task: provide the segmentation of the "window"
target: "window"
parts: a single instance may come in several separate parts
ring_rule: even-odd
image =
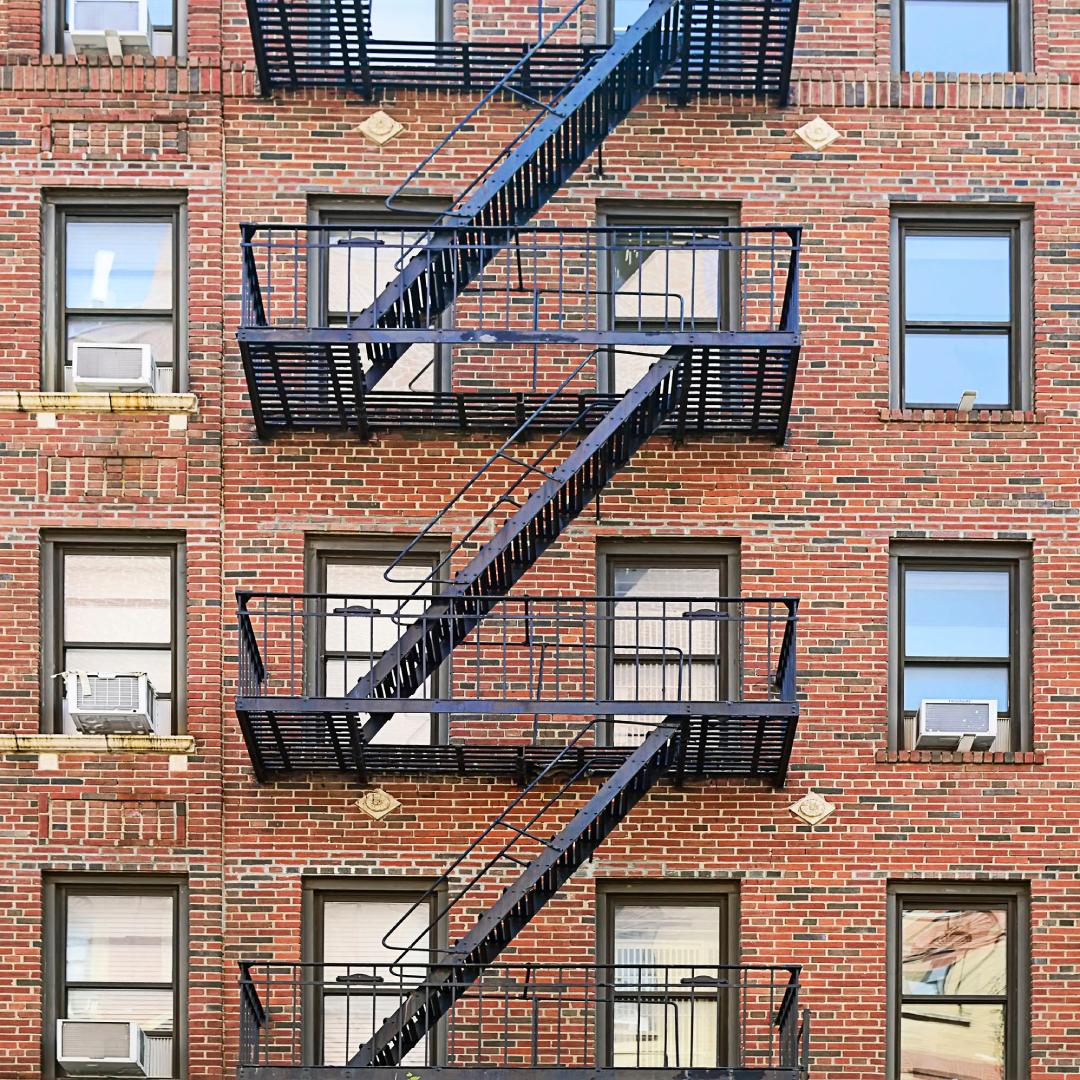
[[[431,42],[450,38],[450,21],[449,0],[372,0],[371,9],[372,38],[381,41]]]
[[[1025,0],[894,0],[894,54],[896,65],[902,71],[974,73],[990,73],[1029,69],[1031,65],[1030,18]]]
[[[644,15],[650,4],[650,0],[598,0],[598,41],[609,43],[622,34]]]
[[[43,45],[43,52],[72,55],[77,51],[70,31],[75,27],[87,31],[114,29],[121,32],[141,30],[143,0],[46,0]],[[145,0],[146,18],[146,38],[135,43],[125,33],[122,46],[125,52],[149,52],[156,56],[183,56],[186,24],[186,0]],[[106,47],[103,43],[94,50],[104,52]]]
[[[411,988],[422,981],[436,943],[428,930],[437,912],[435,896],[424,898],[425,884],[381,882],[362,888],[305,883],[309,933],[308,952],[316,964],[323,964],[308,1014],[314,1019],[307,1032],[309,1055],[320,1065],[343,1066],[394,1010]],[[438,1040],[430,1035],[403,1058],[402,1065],[434,1065]],[[416,967],[405,964],[388,969],[407,950]]]
[[[76,345],[148,345],[153,367],[153,389],[164,394],[182,389],[186,330],[183,299],[185,284],[178,253],[184,249],[185,216],[181,204],[165,205],[127,199],[119,195],[97,203],[49,202],[46,206],[45,292],[46,304],[43,383],[47,390],[73,390],[73,364]],[[97,378],[131,377],[131,364],[138,373],[139,362],[130,349],[111,354],[102,348],[83,371]]]
[[[995,751],[1025,749],[1029,742],[1027,731],[1030,659],[1030,551],[1012,545],[899,545],[894,550],[897,597],[898,666],[895,709],[899,722],[900,747],[911,748],[916,743],[915,717],[922,699],[995,699],[998,710],[998,735],[993,747]]]
[[[930,219],[902,216],[897,221],[897,256],[900,276],[894,353],[899,359],[899,401],[903,407],[956,408],[965,391],[975,391],[975,408],[1026,408],[1030,398],[1030,218],[979,218],[947,213]]]
[[[607,595],[615,599],[609,604],[610,624],[601,654],[606,660],[605,678],[613,701],[720,701],[728,696],[734,652],[727,607],[717,599],[731,595],[736,551],[732,545],[709,545],[703,549],[658,551],[646,544],[637,549],[627,544],[602,553],[602,575]],[[620,714],[614,717],[609,736],[612,745],[636,745],[664,716]]]
[[[1020,886],[896,884],[890,889],[891,1033],[892,1080],[921,1080],[926,1077],[948,1077],[957,1080],[1019,1080],[1026,1075],[1027,1016],[1025,974],[1027,969],[1028,897]]]
[[[43,625],[45,632],[44,696],[48,730],[72,733],[76,730],[67,714],[63,681],[54,677],[60,672],[146,673],[154,690],[153,727],[160,735],[182,730],[183,546],[177,539],[134,538],[128,533],[107,538],[47,538],[43,550]]]
[[[66,1075],[56,1062],[55,1020],[136,1021],[146,1035],[147,1076],[171,1078],[183,1076],[184,1002],[187,975],[184,969],[186,890],[180,882],[108,875],[72,875],[46,881],[46,960],[48,972],[45,1010],[46,1076]]]
[[[612,964],[613,994],[600,1024],[605,1032],[606,1065],[616,1068],[716,1068],[730,1065],[733,1059],[735,1004],[719,967],[736,962],[737,893],[732,885],[721,883],[700,888],[655,892],[643,885],[611,885],[601,887],[601,962]]]
[[[731,326],[738,299],[734,269],[736,253],[725,255],[707,246],[695,246],[695,242],[715,238],[715,229],[736,224],[736,215],[731,207],[676,202],[625,210],[614,204],[601,215],[601,224],[614,230],[607,237],[606,288],[607,325],[612,330],[628,332],[687,332],[696,328],[706,332]],[[639,381],[656,359],[668,351],[669,344],[652,345],[628,345],[609,349],[599,379],[601,392],[623,393]]]
[[[431,548],[420,548],[391,571],[390,566],[397,554],[392,545],[375,545],[319,536],[309,541],[308,564],[309,592],[331,594],[325,603],[327,616],[316,621],[315,633],[308,637],[314,649],[309,677],[316,696],[343,697],[397,639],[407,625],[423,611],[427,598],[436,591],[429,577],[438,562],[439,553]],[[429,713],[396,713],[375,736],[373,742],[400,745],[425,745],[440,741],[440,719]],[[427,680],[414,697],[428,698],[438,696],[439,676]],[[350,616],[343,613],[348,608],[354,609]],[[365,612],[380,613],[370,618]],[[417,599],[405,599],[415,592]]]
[[[311,277],[317,286],[312,296],[312,324],[343,328],[375,300],[398,275],[400,268],[424,239],[424,228],[436,219],[441,208],[433,204],[416,204],[415,211],[390,213],[383,206],[358,206],[354,203],[329,203],[313,206],[312,217],[316,224],[334,227],[323,238],[320,267]],[[430,392],[450,390],[450,346],[428,343],[414,343],[378,384],[379,390]],[[361,349],[361,360],[366,369],[369,360]],[[446,312],[441,322],[448,325],[450,313]]]

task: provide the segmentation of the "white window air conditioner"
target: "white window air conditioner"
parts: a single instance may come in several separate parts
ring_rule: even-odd
[[[916,749],[965,750],[989,750],[997,736],[998,708],[995,700],[939,699],[925,699],[920,704],[917,715]]]
[[[121,392],[128,393],[153,392],[155,384],[155,369],[150,345],[121,343],[78,343],[73,346],[72,382],[76,391]]]
[[[148,1076],[146,1056],[146,1036],[137,1023],[126,1021],[97,1021],[62,1019],[57,1021],[57,1061],[67,1075],[88,1076]]]
[[[68,713],[77,730],[85,734],[149,734],[153,732],[152,724],[154,692],[146,673],[96,673],[74,671],[63,673]]]
[[[110,55],[117,56],[127,53],[148,53],[150,49],[150,31],[148,15],[148,0],[67,0],[68,31],[72,47],[78,52],[107,51]]]

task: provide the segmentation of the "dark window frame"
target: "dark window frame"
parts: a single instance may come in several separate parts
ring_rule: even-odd
[[[598,226],[606,228],[693,227],[708,229],[739,226],[740,207],[736,203],[692,200],[680,200],[635,202],[620,200],[603,200],[597,207]],[[721,324],[734,327],[738,322],[741,298],[739,286],[739,253],[733,252],[726,257],[724,269],[728,277],[721,290]],[[609,254],[600,260],[598,290],[599,317],[602,326],[617,329],[619,321],[615,317]],[[614,371],[619,347],[613,347],[598,364],[598,392],[603,393],[617,392]],[[662,329],[665,323],[662,319],[635,318],[627,321],[647,327],[652,322]]]
[[[376,902],[397,899],[408,901],[419,900],[437,881],[433,878],[323,877],[316,876],[303,878],[301,905],[301,958],[307,964],[321,964],[324,944],[324,923],[322,912],[326,902]],[[303,990],[303,1019],[301,1036],[302,1060],[305,1065],[311,1067],[321,1064],[323,1041],[322,1014],[325,989],[319,985],[312,968],[313,974],[305,979]],[[441,1021],[436,1028],[430,1049],[433,1061],[429,1068],[446,1063],[445,1026]],[[433,963],[437,958],[436,954],[447,946],[445,919],[438,926],[433,940],[429,943]],[[446,892],[440,888],[433,893],[429,900],[433,913],[446,904]],[[341,957],[346,963],[350,957]]]
[[[61,669],[65,649],[70,646],[64,639],[64,558],[68,553],[91,554],[171,555],[172,561],[172,639],[170,643],[172,656],[172,734],[186,734],[186,620],[186,539],[183,534],[104,530],[59,530],[43,532],[41,539],[41,602],[40,619],[42,650],[41,672],[42,730],[46,734],[63,732],[62,681],[52,676]],[[128,647],[123,643],[76,643],[75,647]],[[131,648],[150,648],[144,644],[134,643]]]
[[[1010,575],[1010,654],[1008,659],[1010,692],[1008,707],[1012,745],[994,750],[1022,752],[1032,748],[1032,705],[1031,701],[1032,667],[1032,551],[1030,545],[997,542],[931,541],[893,542],[890,549],[890,583],[889,750],[913,749],[903,745],[904,722],[908,715],[903,706],[905,653],[904,630],[906,621],[904,579],[906,569],[1008,571]],[[1001,658],[960,657],[951,658],[930,658],[931,663],[966,663],[970,660],[1002,666]]]
[[[1030,0],[1008,0],[1009,14],[1009,72],[1033,72],[1032,24]],[[906,73],[906,0],[890,0],[891,20],[891,57],[893,72]]]
[[[308,206],[308,221],[310,225],[337,226],[362,230],[383,228],[406,229],[414,223],[418,232],[433,224],[449,206],[442,200],[418,198],[401,200],[403,208],[397,211],[388,210],[383,200],[360,197],[351,199],[335,198],[312,199]],[[328,326],[330,317],[327,305],[329,265],[327,251],[308,246],[308,323],[313,326]],[[448,393],[452,391],[452,345],[437,342],[434,346],[434,367],[432,391],[417,390],[418,393]],[[440,317],[439,325],[450,325],[451,314],[449,310]]]
[[[716,567],[723,578],[725,594],[732,597],[740,596],[740,545],[737,539],[689,539],[673,538],[669,540],[632,540],[605,542],[598,546],[596,556],[596,578],[601,596],[614,597],[614,576],[618,567],[628,565],[661,569],[687,567]],[[614,659],[605,647],[608,636],[602,623],[598,637],[597,680],[597,690],[602,699],[612,694]],[[737,686],[738,659],[733,648],[729,648],[729,659],[725,674],[725,689]],[[601,724],[597,730],[598,745],[613,745],[613,732],[610,724]]]
[[[173,308],[170,314],[173,322],[173,353],[172,386],[157,388],[158,393],[185,392],[188,385],[188,218],[186,193],[169,191],[147,191],[137,194],[99,189],[73,189],[60,193],[48,193],[43,204],[42,266],[43,330],[41,386],[46,393],[63,391],[67,364],[66,243],[66,225],[69,220],[111,221],[116,220],[169,220],[172,225],[173,247]],[[164,317],[167,313],[140,309],[119,309],[107,311],[94,309],[93,314],[114,314],[137,318],[141,316]]]
[[[327,534],[309,535],[305,538],[305,591],[309,593],[326,593],[326,566],[328,562],[363,562],[384,561],[389,565],[409,540],[390,536],[347,537]],[[318,691],[319,695],[325,692],[325,661],[330,658],[324,646],[325,626],[320,619],[316,624],[314,633],[305,635],[305,685]],[[418,544],[404,564],[421,566],[434,565],[446,555],[446,545],[436,540]],[[449,738],[449,717],[445,714],[431,714],[431,745],[445,745]],[[433,691],[438,697],[448,696],[449,688],[445,684],[444,672],[440,672],[433,681]],[[402,583],[401,592],[408,592],[408,583]],[[435,585],[433,593],[440,591]]]
[[[175,1080],[184,1080],[187,1074],[188,1018],[187,1014],[189,937],[188,921],[189,891],[187,879],[177,874],[47,873],[43,880],[43,995],[42,1080],[55,1080],[66,1075],[59,1070],[56,1060],[56,1026],[66,998],[66,897],[72,894],[107,895],[115,892],[136,895],[170,895],[174,897],[173,983],[174,1001],[173,1069]]]
[[[42,28],[42,54],[46,56],[57,56],[74,55],[65,52],[65,33],[67,25],[67,0],[44,0],[42,8],[43,19]],[[172,52],[152,55],[171,56],[180,59],[187,58],[187,0],[172,0],[173,8],[172,24],[173,44]]]
[[[899,1080],[900,1056],[900,1016],[905,1000],[902,990],[902,917],[905,909],[921,907],[944,909],[958,907],[974,910],[1005,907],[1007,914],[1007,963],[1009,984],[1005,1007],[1007,1040],[1006,1045],[1005,1080],[1026,1080],[1029,1069],[1030,1023],[1030,890],[1025,882],[920,881],[890,881],[887,892],[887,1078]],[[923,1002],[940,1000],[935,997],[922,997]],[[956,1000],[942,997],[942,1002]]]
[[[598,881],[596,892],[596,954],[599,965],[614,963],[614,913],[620,902],[662,906],[715,906],[719,908],[720,964],[740,964],[740,883],[734,879],[719,879],[707,881],[688,881],[658,879],[629,881],[612,879]],[[598,1002],[596,1017],[597,1058],[609,1068],[614,1048],[613,1035],[612,1001]],[[721,1054],[734,1060],[731,1051],[738,1046],[738,1009],[721,1004]]]
[[[890,405],[895,408],[955,410],[960,402],[907,402],[905,382],[905,346],[907,329],[970,335],[1009,332],[1009,402],[1004,404],[975,402],[976,412],[985,409],[1029,410],[1033,403],[1033,220],[1030,211],[1022,207],[1003,207],[967,204],[893,206],[891,217],[891,372]],[[906,291],[905,240],[908,235],[951,236],[1004,235],[1010,238],[1010,318],[1007,322],[933,324],[906,320]]]

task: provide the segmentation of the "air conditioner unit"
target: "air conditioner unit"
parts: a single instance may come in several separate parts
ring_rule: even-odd
[[[78,51],[107,51],[112,55],[150,51],[150,34],[148,14],[148,0],[68,0],[68,31],[72,46]]]
[[[916,748],[952,750],[961,749],[988,750],[997,736],[998,708],[996,700],[926,699],[921,702],[917,714]]]
[[[68,713],[77,730],[85,734],[149,734],[153,732],[152,719],[154,692],[146,673],[94,673],[75,671],[64,673]]]
[[[72,382],[76,391],[153,392],[155,384],[155,371],[150,345],[121,343],[78,343],[73,346]]]
[[[67,1075],[90,1076],[147,1076],[146,1057],[146,1036],[137,1023],[128,1021],[97,1021],[61,1019],[57,1021],[57,1061]]]

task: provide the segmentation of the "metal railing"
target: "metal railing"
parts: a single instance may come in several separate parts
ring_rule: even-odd
[[[257,699],[324,699],[329,710],[381,656],[399,649],[402,632],[417,621],[443,625],[452,619],[474,622],[477,610],[491,610],[442,664],[418,672],[422,690],[409,701],[380,699],[380,711],[458,713],[558,711],[570,715],[640,715],[643,723],[662,715],[707,715],[719,703],[727,703],[726,713],[737,716],[740,702],[752,716],[754,703],[796,701],[795,661],[797,600],[789,597],[595,597],[529,596],[446,598],[414,595],[346,595],[239,592],[239,697],[254,705]]]
[[[279,330],[287,341],[494,343],[516,341],[625,345],[693,343],[751,345],[775,344],[775,334],[798,334],[798,273],[801,227],[612,226],[587,229],[523,228],[386,227],[250,224],[242,225],[243,272],[241,338]],[[452,306],[429,294],[420,310],[403,282],[396,297],[383,293],[418,247],[437,239],[449,246],[447,296],[455,297]],[[355,325],[381,293],[379,326]]]
[[[608,964],[532,963],[495,964],[462,976],[469,983],[433,1033],[400,1063],[406,1067],[438,1065],[447,1068],[773,1069],[801,1078],[807,1073],[809,1042],[808,1014],[801,1007],[799,965],[712,965],[691,963],[629,963]],[[240,1067],[254,1077],[262,1070],[344,1065],[372,1034],[437,968],[438,956],[395,964],[377,964],[328,959],[322,964],[248,960],[241,963]]]

